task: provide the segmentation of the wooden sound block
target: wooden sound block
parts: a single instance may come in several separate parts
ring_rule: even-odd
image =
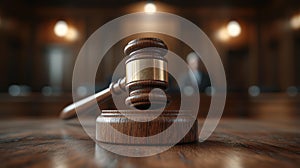
[[[135,110],[103,110],[100,116],[97,117],[96,126],[96,140],[100,142],[117,144],[140,145],[167,145],[174,144],[173,140],[178,139],[180,140],[179,143],[188,143],[193,142],[198,140],[198,125],[197,120],[188,114],[178,114],[178,110],[167,110],[162,112],[162,113],[157,110],[145,110],[141,111]],[[170,132],[170,128],[168,133],[163,135],[159,134],[169,128],[173,124],[177,124],[173,126],[175,131]],[[134,137],[138,137],[138,139],[133,139],[121,137],[119,133],[127,135]],[[184,132],[188,132],[185,135]]]

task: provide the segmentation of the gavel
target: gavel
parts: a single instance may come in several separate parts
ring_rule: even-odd
[[[83,99],[64,108],[60,114],[60,119],[70,119],[76,117],[76,107],[82,111],[86,110],[93,105],[93,100],[97,100],[98,103],[101,103],[110,98],[112,94],[117,93],[121,91],[129,91],[129,95],[124,102],[127,106],[136,108],[142,110],[148,109],[150,106],[154,108],[159,108],[165,105],[166,94],[165,91],[168,85],[168,80],[167,61],[165,57],[168,50],[167,45],[161,40],[157,38],[141,38],[130,41],[125,47],[124,50],[125,55],[129,57],[128,58],[125,63],[126,65],[126,75],[123,79],[119,79],[116,83],[112,82],[108,88],[102,91]],[[160,89],[164,92],[158,91],[152,91],[156,88]],[[78,110],[77,113],[81,113]],[[151,97],[151,102],[150,99],[150,95]]]
[[[157,38],[141,38],[130,41],[124,48],[124,52],[127,57],[125,64],[126,77],[119,79],[116,83],[112,82],[108,88],[100,92],[79,101],[66,107],[61,113],[60,118],[65,119],[69,119],[76,116],[75,108],[81,109],[77,113],[83,112],[93,105],[95,98],[99,104],[108,99],[113,94],[118,94],[124,90],[129,93],[124,102],[128,107],[135,107],[130,109],[102,110],[96,119],[96,138],[97,142],[120,144],[143,145],[161,145],[173,143],[182,143],[193,142],[197,140],[198,128],[197,121],[188,113],[183,113],[179,114],[179,110],[167,110],[164,108],[168,102],[169,98],[166,92],[168,85],[168,78],[167,61],[165,57],[168,51],[167,46],[163,41]],[[120,133],[133,137],[151,137],[148,139],[139,139],[120,136]],[[172,133],[167,135],[161,133],[168,129],[174,124]],[[136,119],[143,119],[141,120],[134,120]]]

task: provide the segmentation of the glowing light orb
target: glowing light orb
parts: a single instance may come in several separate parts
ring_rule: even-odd
[[[152,14],[156,12],[156,6],[152,3],[147,3],[144,7],[144,11],[147,13]]]
[[[240,24],[236,21],[230,21],[227,26],[228,35],[232,37],[236,37],[239,36],[241,32],[241,28]]]
[[[67,23],[65,21],[62,20],[58,21],[55,25],[54,29],[54,33],[59,37],[63,37],[67,35],[69,27],[68,29],[68,27]]]

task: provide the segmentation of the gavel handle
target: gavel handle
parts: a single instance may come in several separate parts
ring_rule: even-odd
[[[59,117],[64,120],[71,119],[76,117],[76,112],[76,108],[80,109],[77,113],[79,113],[86,110],[94,105],[94,101],[96,98],[96,101],[100,103],[103,102],[109,98],[110,98],[111,94],[114,93],[118,94],[119,93],[122,91],[125,91],[125,78],[121,79],[119,79],[117,83],[112,82],[109,87],[95,94],[78,101],[74,103],[69,105],[62,110]]]

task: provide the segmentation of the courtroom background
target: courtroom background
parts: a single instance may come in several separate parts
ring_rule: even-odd
[[[158,11],[173,13],[188,19],[204,31],[215,46],[221,58],[225,68],[228,85],[228,95],[223,117],[244,118],[251,118],[259,120],[299,120],[300,95],[300,0],[250,0],[246,1],[234,0],[219,1],[215,0],[198,1],[186,0],[159,0],[154,2]],[[1,0],[0,5],[0,118],[57,117],[63,107],[72,102],[72,72],[77,55],[82,45],[92,33],[107,22],[120,16],[134,12],[143,12],[145,3],[150,1],[116,0],[55,0],[49,1],[27,0],[23,1],[13,0]],[[108,86],[113,71],[123,57],[123,48],[127,39],[125,39],[113,46],[105,56],[99,67],[96,80],[96,90],[100,90]],[[173,38],[161,35],[163,39],[167,40],[169,48],[184,59],[191,50],[187,45]],[[199,117],[204,117],[210,104],[210,94],[203,92],[201,96],[201,105]],[[231,21],[237,22],[240,27],[241,31],[237,36],[231,36],[224,32]],[[62,21],[68,26],[69,33],[65,36],[61,36],[54,31],[56,25]],[[88,87],[81,87],[76,91],[84,96],[87,91]],[[102,108],[112,108],[109,103]]]

